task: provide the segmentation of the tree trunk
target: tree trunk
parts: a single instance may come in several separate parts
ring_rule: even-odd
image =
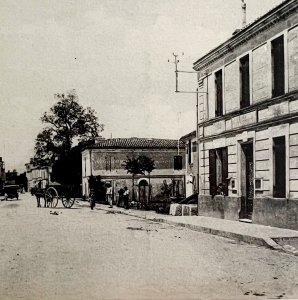
[[[136,175],[132,174],[132,201],[135,201],[134,184],[134,176]]]
[[[148,172],[149,187],[149,193],[147,203],[147,207],[148,205],[151,200],[151,187],[150,176],[150,172]]]

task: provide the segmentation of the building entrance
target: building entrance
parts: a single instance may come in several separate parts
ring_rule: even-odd
[[[251,220],[252,218],[253,209],[254,187],[254,170],[253,147],[253,143],[251,142],[241,144],[241,209],[239,215],[239,219],[247,219]]]
[[[147,180],[144,180],[144,179],[139,182],[139,201],[142,207],[145,207],[148,201],[149,193],[149,186]]]

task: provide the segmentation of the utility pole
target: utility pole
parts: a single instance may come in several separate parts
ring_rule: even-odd
[[[199,117],[198,119],[199,101],[199,94],[205,94],[207,99],[205,100],[208,101],[208,88],[207,91],[199,91],[199,89],[197,86],[196,90],[192,91],[187,91],[183,90],[183,91],[179,90],[179,83],[178,85],[179,76],[178,78],[179,73],[193,73],[197,75],[198,78],[198,72],[194,71],[190,71],[178,70],[178,63],[180,62],[179,57],[179,55],[173,52],[172,54],[174,58],[173,64],[174,62],[175,66],[175,75],[176,85],[175,93],[185,93],[196,94],[196,124],[195,128],[196,132],[197,154],[197,163],[196,161],[197,167],[197,189],[199,192],[199,127],[198,123]],[[178,142],[178,152],[179,150],[179,140]],[[184,55],[184,53],[181,54]],[[170,62],[170,60],[167,61]],[[179,151],[178,154],[179,156]]]

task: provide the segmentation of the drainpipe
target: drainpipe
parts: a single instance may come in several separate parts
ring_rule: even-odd
[[[196,92],[197,90],[196,97],[196,131],[196,136],[197,152],[197,156],[196,160],[197,166],[197,174],[196,182],[197,180],[196,189],[197,193],[199,190],[199,128],[198,124],[199,120],[198,116],[199,108],[199,92],[198,94],[199,89],[197,87]]]

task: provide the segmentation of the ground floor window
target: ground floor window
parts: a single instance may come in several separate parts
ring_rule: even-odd
[[[273,197],[280,198],[284,198],[286,195],[286,159],[285,136],[283,136],[279,137],[273,138]]]
[[[228,187],[227,183],[228,173],[228,154],[226,146],[225,148],[221,148],[213,149],[209,150],[209,173],[210,191],[210,195],[215,196],[213,195],[220,194],[228,195]]]

